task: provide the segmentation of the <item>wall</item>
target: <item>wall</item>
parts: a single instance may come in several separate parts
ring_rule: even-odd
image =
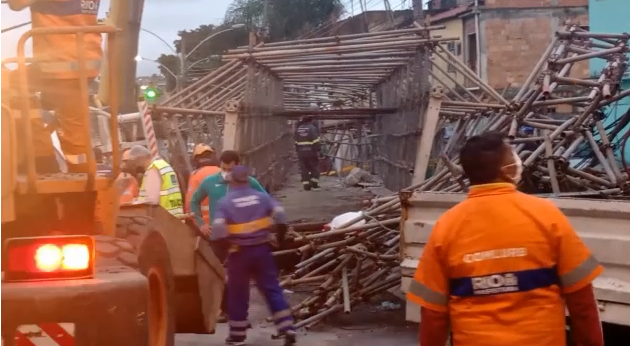
[[[442,44],[445,48],[449,46],[453,48],[452,53],[456,55],[459,53],[460,61],[463,61],[463,43],[462,39],[463,35],[463,23],[461,19],[457,18],[452,19],[431,24],[434,25],[443,25],[447,27],[444,29],[432,31],[432,35],[444,37],[458,37],[460,41],[455,41],[448,45],[446,43]],[[464,83],[464,77],[461,73],[457,73],[453,68],[450,72],[447,65],[450,65],[438,57],[434,56],[432,58],[433,63],[439,67],[443,71],[447,73],[461,85]],[[455,84],[441,72],[437,68],[433,67],[433,72],[438,79],[449,87],[454,88]],[[432,79],[431,84],[436,85]]]
[[[489,8],[525,8],[546,7],[555,6],[559,7],[566,6],[585,6],[588,4],[588,0],[485,0],[485,6]]]
[[[590,30],[594,32],[611,33],[615,33],[630,32],[630,0],[589,0]],[[623,115],[630,106],[630,98],[625,98],[617,103],[616,106],[610,107],[611,113],[606,120],[604,125],[611,123],[616,119]],[[606,63],[603,59],[592,59],[590,62],[590,71],[592,75],[599,75]],[[622,89],[626,89],[630,88],[630,72],[627,78],[625,78],[622,84]],[[625,149],[626,153],[630,153],[630,140]],[[630,157],[625,160],[630,163]]]
[[[501,89],[509,84],[513,87],[521,86],[551,41],[556,31],[561,29],[565,20],[582,25],[588,25],[588,11],[586,6],[578,7],[517,8],[492,8],[483,10],[480,16],[481,58],[481,75],[492,87]],[[583,62],[575,64],[571,72],[571,77],[587,77],[589,73],[587,62]],[[524,0],[517,3],[532,3],[534,0]],[[538,0],[537,3],[542,4],[551,0]],[[512,2],[506,1],[507,6]],[[559,3],[562,0],[553,0]]]

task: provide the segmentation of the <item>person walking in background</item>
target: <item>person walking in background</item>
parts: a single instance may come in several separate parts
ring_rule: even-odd
[[[445,346],[450,325],[454,345],[467,345],[502,346],[509,345],[532,346],[552,346],[565,345],[565,305],[569,312],[573,341],[582,346],[603,346],[603,337],[592,282],[604,269],[584,245],[564,215],[551,201],[516,191],[523,169],[521,160],[500,133],[486,133],[470,138],[461,150],[460,159],[463,170],[471,185],[468,198],[443,214],[437,221],[426,244],[407,294],[407,299],[421,305],[420,345],[425,346]]]
[[[302,183],[304,190],[308,191],[312,189],[319,190],[319,179],[320,175],[319,166],[319,158],[321,147],[319,135],[319,131],[313,123],[313,116],[304,116],[298,124],[294,134],[295,146],[299,162]]]
[[[277,201],[267,194],[251,187],[247,166],[236,165],[227,178],[231,188],[219,202],[211,229],[211,239],[225,239],[229,245],[229,254],[227,263],[228,279],[228,295],[229,335],[225,342],[229,345],[244,345],[249,324],[247,319],[248,315],[250,288],[250,279],[254,279],[264,297],[271,312],[279,335],[285,339],[284,346],[292,346],[297,341],[290,307],[283,295],[283,290],[278,283],[278,272],[269,243],[271,239],[271,229],[276,225],[278,233],[278,242],[282,246],[288,229],[286,213]]]

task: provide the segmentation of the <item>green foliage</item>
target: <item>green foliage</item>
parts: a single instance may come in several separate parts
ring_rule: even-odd
[[[172,72],[176,74],[178,70],[178,59],[175,55],[169,54],[163,54],[158,57],[157,61],[160,63],[159,68],[162,75],[166,77],[166,87],[167,91],[175,90],[176,82],[175,77],[170,73]]]
[[[268,15],[269,32],[267,34],[267,41],[271,42],[294,39],[302,34],[339,17],[343,11],[343,6],[340,0],[268,0]],[[232,23],[243,23],[252,28],[262,28],[265,23],[264,17],[265,11],[264,4],[266,0],[234,0],[226,12],[225,21]]]

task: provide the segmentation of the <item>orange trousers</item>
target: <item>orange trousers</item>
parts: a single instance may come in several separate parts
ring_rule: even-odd
[[[81,90],[79,80],[77,79],[42,80],[42,94],[41,98],[42,108],[55,111],[56,117],[58,123],[56,128],[62,150],[66,158],[69,172],[77,173],[88,172],[87,158],[88,152],[92,150],[91,135],[89,128],[89,109],[83,109],[81,98],[88,98],[88,90]],[[50,141],[50,135],[46,134],[46,135]]]

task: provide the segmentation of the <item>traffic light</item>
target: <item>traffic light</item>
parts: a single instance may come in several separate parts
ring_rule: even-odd
[[[151,103],[155,102],[158,96],[158,90],[155,86],[151,84],[144,89],[144,98],[147,103]]]

